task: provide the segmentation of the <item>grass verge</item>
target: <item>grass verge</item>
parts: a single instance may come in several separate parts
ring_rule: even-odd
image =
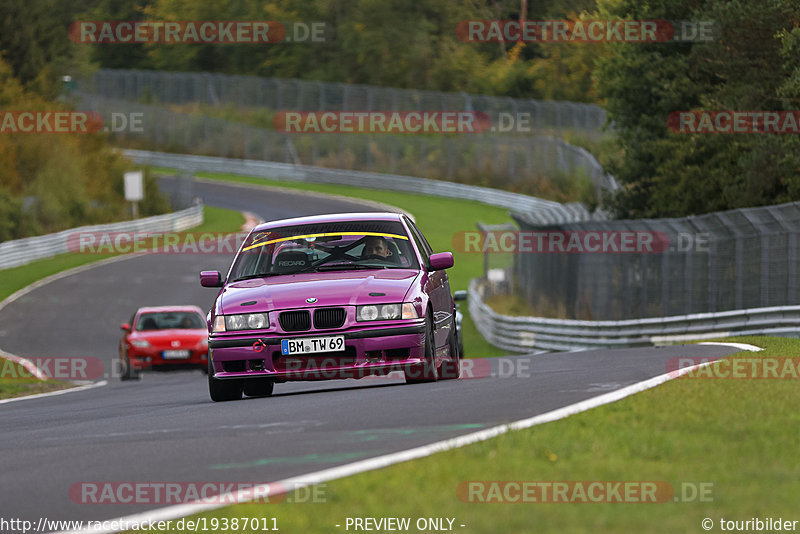
[[[24,265],[8,269],[0,270],[0,302],[4,300],[17,291],[39,280],[63,271],[119,255],[120,254],[89,254],[65,253],[53,257],[35,261]],[[35,378],[26,378],[30,374],[13,362],[0,358],[0,399],[28,395],[72,387],[71,383],[63,381],[53,380],[42,381]],[[204,206],[204,222],[199,226],[192,229],[192,233],[205,232],[237,232],[245,220],[239,212],[208,206]]]
[[[800,419],[794,403],[800,401],[799,380],[680,378],[617,402],[555,422],[520,431],[510,432],[494,439],[409,462],[331,482],[323,490],[327,502],[308,504],[239,504],[192,517],[196,518],[275,517],[279,529],[288,532],[325,533],[344,531],[346,517],[412,517],[442,517],[455,518],[456,530],[473,533],[558,532],[583,533],[614,532],[702,532],[701,523],[705,517],[714,521],[713,531],[720,531],[719,519],[738,520],[767,517],[792,519],[800,489],[800,465],[796,460],[796,432]],[[656,481],[669,483],[675,496],[659,503],[528,503],[509,504],[464,502],[456,491],[465,481]],[[761,353],[741,353],[731,357],[736,359],[800,357],[800,340],[765,337],[726,338],[767,348]]]
[[[452,290],[467,289],[470,279],[481,276],[483,272],[483,254],[458,252],[454,242],[463,231],[476,231],[475,223],[479,221],[488,224],[500,224],[512,222],[506,209],[490,206],[474,201],[443,198],[409,193],[375,190],[357,187],[301,182],[292,182],[227,174],[200,172],[196,176],[227,182],[270,186],[338,195],[390,204],[412,214],[435,251],[454,251],[455,266],[448,273]],[[491,345],[479,334],[465,305],[460,308],[464,314],[463,333],[465,350],[467,358],[500,356],[508,353]],[[164,174],[175,172],[172,169],[153,169]]]

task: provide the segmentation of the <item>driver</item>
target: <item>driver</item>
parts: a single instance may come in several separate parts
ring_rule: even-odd
[[[389,249],[388,241],[383,236],[370,236],[365,239],[364,248],[362,252],[362,258],[365,258],[371,255],[387,258],[392,255]]]

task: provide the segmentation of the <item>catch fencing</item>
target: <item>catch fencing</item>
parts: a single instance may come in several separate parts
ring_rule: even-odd
[[[517,116],[524,113],[531,117],[531,132],[574,130],[592,136],[601,134],[606,122],[606,111],[597,105],[571,102],[474,95],[463,92],[444,92],[380,87],[367,85],[204,73],[110,69],[101,69],[94,74],[91,80],[81,80],[78,86],[80,90],[113,99],[158,104],[201,104],[211,106],[235,106],[239,108],[268,108],[274,110],[320,111],[374,111],[450,110],[479,111],[495,117],[502,113]]]
[[[620,320],[662,317],[770,307],[800,305],[800,273],[798,267],[798,241],[800,237],[800,202],[773,206],[740,209],[682,218],[578,222],[548,226],[523,214],[514,215],[521,232],[570,232],[582,235],[586,232],[627,234],[648,233],[662,245],[626,253],[621,251],[556,253],[521,253],[514,256],[513,287],[541,315],[590,320]]]
[[[588,151],[551,136],[510,136],[483,134],[446,134],[289,133],[209,116],[201,113],[183,113],[166,108],[127,100],[110,99],[96,94],[78,92],[74,94],[79,109],[99,112],[118,144],[130,148],[298,164],[340,169],[425,177],[534,194],[537,190],[561,188],[599,199],[604,190],[616,190],[617,184]],[[115,117],[125,117],[128,126],[114,131]],[[130,127],[130,117],[135,117],[138,127]]]

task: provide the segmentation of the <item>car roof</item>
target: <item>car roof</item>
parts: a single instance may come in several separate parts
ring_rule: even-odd
[[[253,231],[260,231],[283,226],[306,224],[336,222],[359,221],[399,221],[404,214],[391,212],[361,212],[359,213],[341,213],[309,216],[278,220],[265,222],[255,227]]]
[[[199,315],[204,315],[202,311],[199,307],[192,305],[172,305],[168,306],[162,306],[142,307],[137,310],[137,314],[148,313],[181,312],[196,312],[201,314]]]

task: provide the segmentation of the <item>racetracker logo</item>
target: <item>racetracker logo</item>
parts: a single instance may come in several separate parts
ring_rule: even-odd
[[[677,357],[669,359],[665,370],[673,378],[677,377],[692,379],[800,379],[800,358],[792,357],[733,357],[716,359],[704,357]],[[694,366],[701,366],[695,369],[684,371],[685,369]]]
[[[505,503],[509,504],[538,503],[558,504],[563,503],[611,503],[644,504],[676,502],[713,502],[713,482],[685,482],[680,484],[680,489],[677,493],[671,483],[663,481],[464,481],[457,486],[456,493],[460,501],[468,503]]]
[[[217,481],[195,482],[144,482],[140,481],[112,482],[82,481],[71,485],[69,489],[70,500],[78,504],[122,504],[171,505],[191,503],[212,504],[232,504],[248,502],[265,503],[320,503],[327,502],[327,484],[321,484],[312,486],[302,483],[288,485],[277,483],[266,483],[235,481],[221,482]]]
[[[393,371],[386,374],[371,375],[367,374],[367,369],[339,369],[341,360],[334,358],[285,357],[281,371],[289,372],[302,373],[321,378],[358,378],[369,381],[376,380],[393,380],[402,379],[404,375],[413,378],[422,378],[429,376],[430,370],[425,365],[403,364],[402,371]],[[461,359],[460,364],[460,380],[495,378],[505,379],[512,378],[528,378],[532,377],[531,366],[531,359],[527,357],[497,357],[493,358],[477,358]],[[268,346],[258,339],[253,346],[253,352],[263,352]],[[442,369],[442,378],[450,377],[450,371]]]
[[[452,243],[455,251],[469,253],[584,253],[659,253],[670,250],[671,241],[668,235],[662,232],[650,231],[601,231],[494,231],[484,232],[472,231],[460,232],[454,235]]]
[[[289,42],[314,43],[326,41],[326,23],[322,22],[235,21],[76,21],[69,26],[68,33],[71,40],[78,43],[111,44],[139,44],[144,43],[175,44],[259,44]]]
[[[20,134],[31,133],[35,134],[48,133],[95,133],[103,130],[103,118],[98,112],[72,111],[53,111],[31,110],[29,111],[0,111],[0,134]]]
[[[719,110],[717,111],[678,111],[670,113],[667,119],[667,126],[673,133],[708,134],[744,134],[748,133],[769,134],[800,134],[800,111],[741,111]]]
[[[70,234],[67,238],[67,247],[70,252],[85,254],[115,254],[136,253],[175,254],[235,254],[248,235],[248,233],[173,233],[137,232],[77,232]]]
[[[463,111],[331,111],[317,112],[283,111],[276,114],[273,120],[273,125],[276,130],[287,133],[358,133],[381,134],[480,133],[491,129],[491,121],[489,115],[483,112]]]
[[[463,42],[517,42],[576,43],[623,42],[632,43],[681,42],[705,42],[713,40],[715,32],[715,25],[713,21],[683,21],[673,22],[662,20],[526,20],[521,23],[515,20],[463,20],[456,25],[456,35]]]
[[[95,380],[105,376],[103,361],[95,357],[43,357],[41,358],[27,358],[20,363],[7,359],[0,360],[0,379],[16,379],[73,380]]]

